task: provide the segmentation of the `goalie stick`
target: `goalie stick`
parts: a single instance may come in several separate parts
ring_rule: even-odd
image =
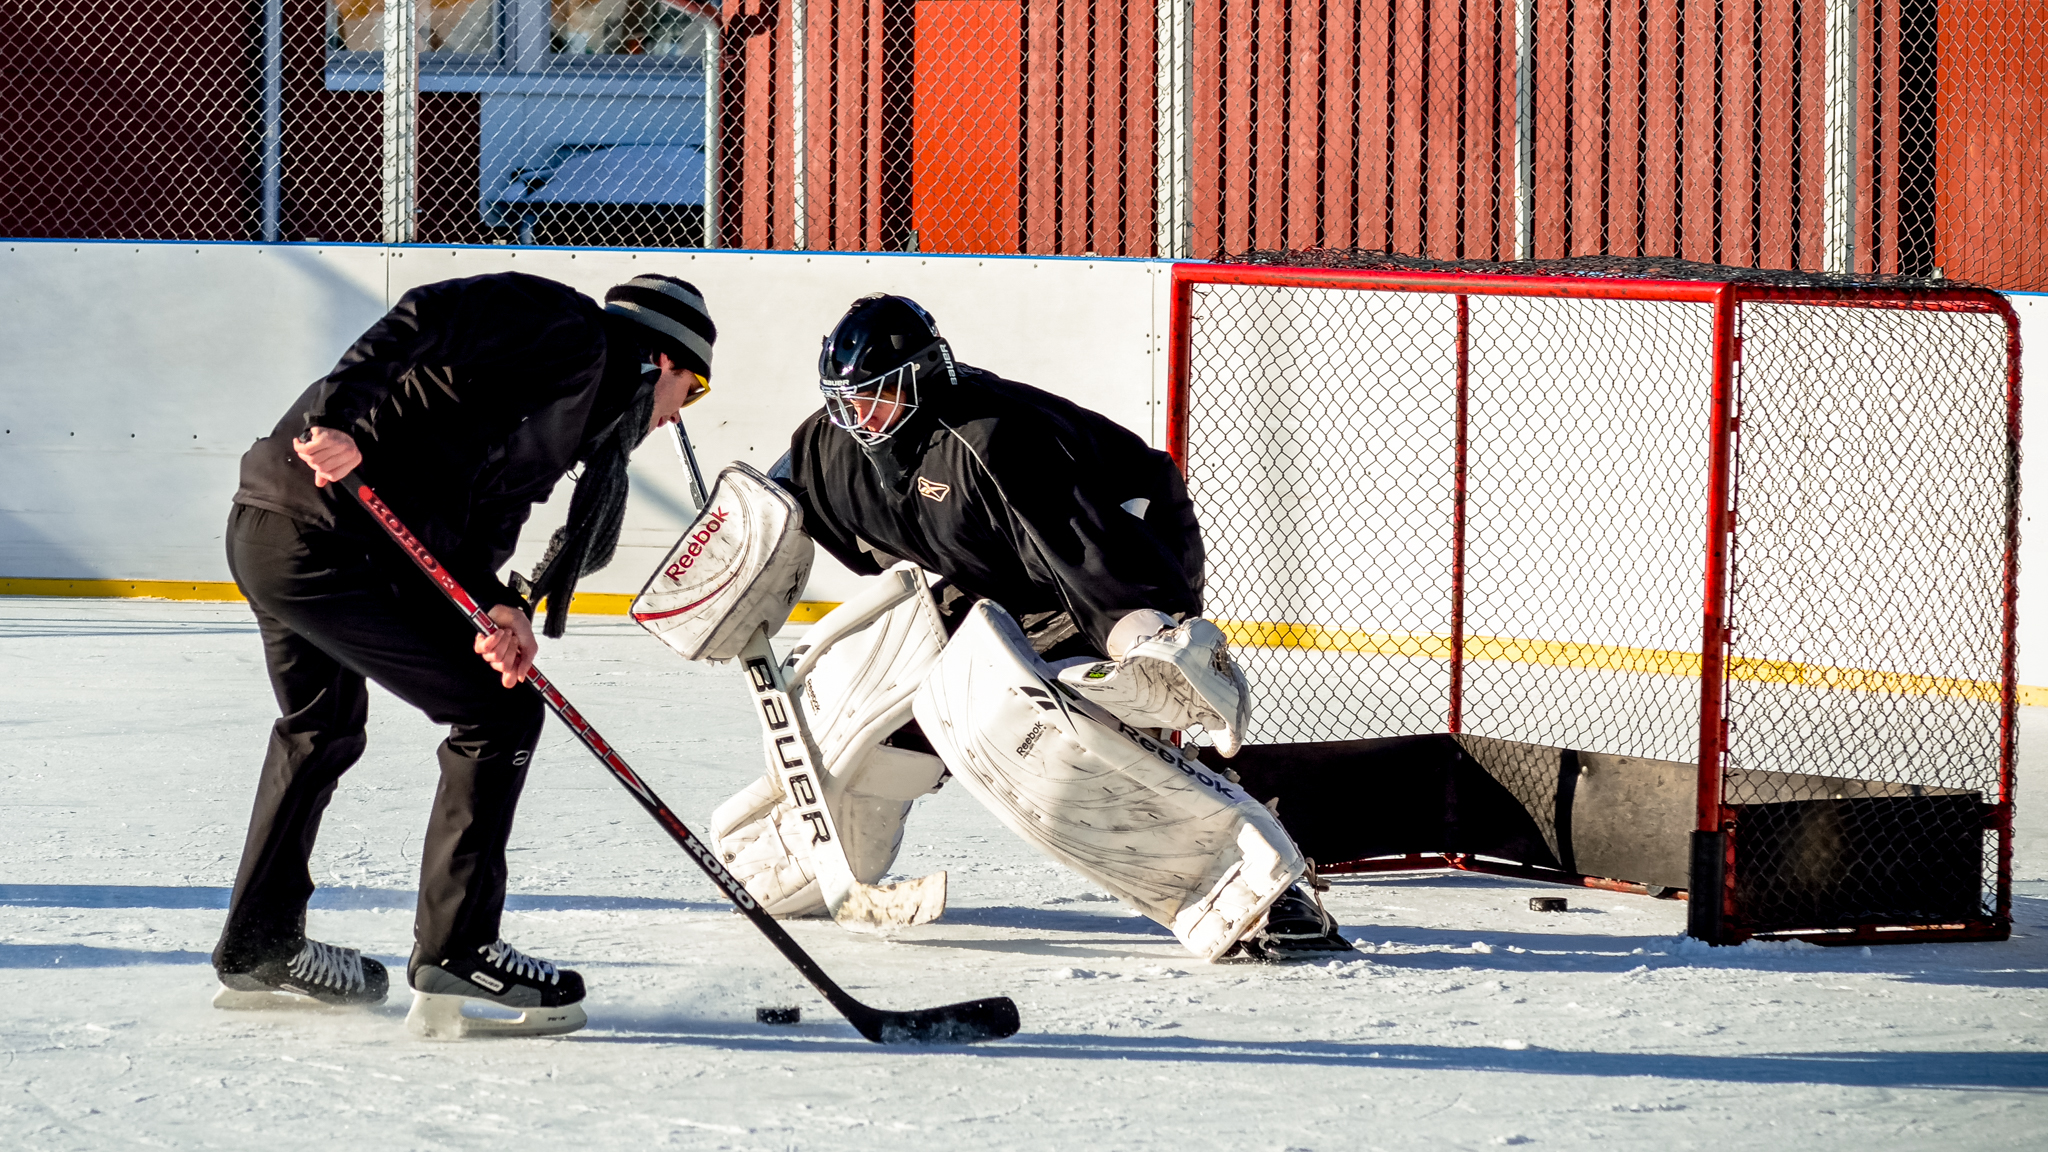
[[[888,1011],[865,1005],[840,988],[732,876],[711,848],[689,830],[536,667],[526,677],[551,709],[745,916],[863,1037],[877,1043],[966,1043],[1012,1036],[1021,1026],[1015,1003],[1007,997],[992,997],[922,1010]],[[489,637],[500,629],[359,475],[353,472],[338,481],[479,632]]]

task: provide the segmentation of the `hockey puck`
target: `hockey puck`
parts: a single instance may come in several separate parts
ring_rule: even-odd
[[[1529,900],[1529,907],[1532,911],[1541,912],[1564,912],[1568,910],[1567,900],[1562,897],[1550,896],[1546,897],[1534,897]]]
[[[764,1007],[756,1008],[756,1019],[758,1023],[773,1025],[794,1025],[800,1023],[801,1013],[798,1007]]]

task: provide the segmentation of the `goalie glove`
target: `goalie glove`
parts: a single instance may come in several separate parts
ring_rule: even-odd
[[[1198,726],[1212,738],[1219,754],[1227,758],[1237,754],[1249,716],[1249,683],[1229,653],[1227,641],[1215,624],[1198,616],[1178,625],[1160,612],[1143,610],[1126,615],[1109,637],[1113,657],[1122,648],[1121,658],[1071,665],[1058,672],[1060,681],[1132,726],[1180,731]]]

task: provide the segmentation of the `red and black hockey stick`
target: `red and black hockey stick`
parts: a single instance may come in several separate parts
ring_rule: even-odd
[[[934,1008],[903,1012],[885,1011],[862,1004],[837,985],[724,866],[713,849],[691,832],[536,667],[525,677],[555,713],[736,906],[838,1011],[868,1040],[879,1043],[965,1043],[1012,1036],[1021,1025],[1016,1005],[1008,997],[993,997]],[[338,481],[479,631],[487,636],[497,633],[498,626],[360,477],[353,472]]]

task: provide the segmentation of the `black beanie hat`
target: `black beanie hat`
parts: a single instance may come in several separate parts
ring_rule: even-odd
[[[641,324],[649,349],[667,354],[678,367],[692,371],[708,380],[711,374],[712,347],[717,333],[702,296],[693,284],[673,277],[648,274],[613,287],[605,293],[605,311]]]

